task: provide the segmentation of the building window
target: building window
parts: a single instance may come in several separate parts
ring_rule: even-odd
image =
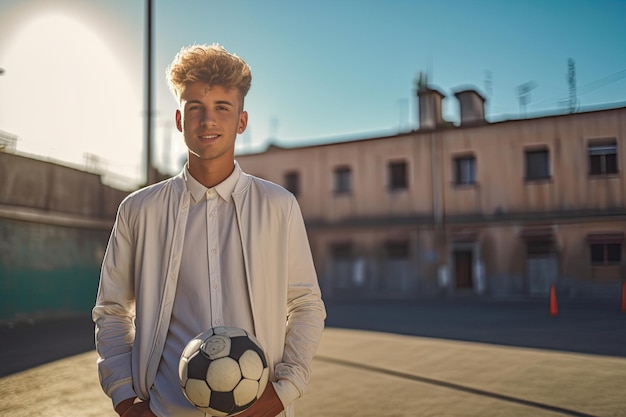
[[[352,259],[352,244],[348,242],[344,243],[334,243],[330,245],[331,252],[331,256],[333,260],[342,260],[344,261]]]
[[[476,174],[475,157],[472,155],[465,155],[465,156],[454,157],[454,180],[455,184],[460,185],[475,184],[476,180]]]
[[[335,186],[334,190],[336,194],[344,194],[352,192],[352,172],[350,167],[343,166],[341,167],[337,167],[334,172]]]
[[[614,174],[618,173],[617,160],[617,144],[615,140],[610,140],[608,141],[596,142],[588,144],[589,166],[589,171],[590,175],[601,175]]]
[[[285,183],[285,188],[289,191],[295,196],[297,197],[300,191],[299,188],[299,181],[300,183],[299,173],[296,171],[291,171],[286,173],[284,177]]]
[[[621,263],[621,256],[622,248],[620,243],[597,243],[595,244],[590,244],[591,254],[591,261],[592,265],[613,265]]]
[[[390,190],[402,190],[408,188],[407,165],[406,161],[397,161],[393,162],[390,162],[388,166],[389,170],[389,186]]]
[[[526,245],[527,255],[530,259],[530,257],[543,257],[552,255],[554,253],[554,249],[553,241],[548,239],[530,239],[532,240],[527,240]]]
[[[385,249],[386,255],[388,259],[394,259],[399,260],[403,259],[405,260],[409,258],[409,245],[407,241],[390,241],[385,243]]]
[[[534,149],[525,151],[525,180],[544,180],[550,178],[550,170],[549,149]]]

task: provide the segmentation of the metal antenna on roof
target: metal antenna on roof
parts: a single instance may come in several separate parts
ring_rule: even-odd
[[[484,83],[485,93],[487,97],[490,100],[486,100],[486,105],[490,103],[491,101],[492,96],[493,92],[493,85],[492,74],[491,70],[485,70],[485,78]],[[485,111],[487,110],[485,106]]]
[[[572,58],[569,58],[568,63],[568,73],[569,95],[569,112],[572,113],[576,112],[577,104],[576,78],[575,63]]]
[[[525,117],[526,113],[526,107],[530,102],[530,91],[536,88],[536,83],[533,81],[529,81],[522,84],[517,87],[518,96],[520,107],[520,115]]]
[[[485,70],[485,80],[484,82],[485,92],[488,97],[492,97],[492,89],[493,83],[492,78],[492,74],[490,70]]]

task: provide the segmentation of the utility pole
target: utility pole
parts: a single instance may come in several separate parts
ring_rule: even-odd
[[[146,82],[145,87],[146,91],[145,98],[145,105],[146,109],[145,120],[145,148],[146,182],[147,185],[154,183],[156,181],[154,168],[152,162],[152,125],[153,109],[152,86],[152,69],[153,59],[152,55],[153,21],[153,0],[146,0],[146,60],[145,64],[146,70]]]

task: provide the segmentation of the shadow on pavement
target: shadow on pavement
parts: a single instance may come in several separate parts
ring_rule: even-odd
[[[31,323],[22,322],[14,327],[0,327],[0,377],[5,376],[66,357],[89,351],[94,349],[94,325],[89,315],[76,317],[38,321]]]
[[[328,316],[326,323],[328,327],[347,328],[464,341],[612,356],[626,357],[626,314],[620,311],[619,300],[559,300],[558,316],[550,316],[548,300],[497,300],[467,297],[462,298],[370,301],[356,300],[326,301]]]

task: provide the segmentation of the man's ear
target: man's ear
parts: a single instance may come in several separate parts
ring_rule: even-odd
[[[177,108],[175,115],[176,126],[178,130],[178,131],[183,132],[182,125],[182,115],[180,110],[178,109]]]
[[[242,111],[239,118],[238,133],[241,134],[244,132],[247,126],[248,120],[248,114],[246,111]]]

